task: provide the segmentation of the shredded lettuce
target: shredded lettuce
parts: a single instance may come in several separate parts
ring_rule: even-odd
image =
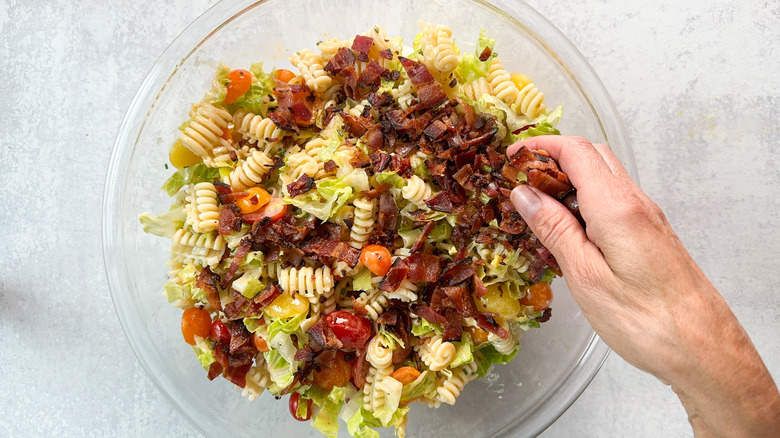
[[[430,177],[430,172],[427,165],[425,164],[425,160],[421,157],[416,155],[411,158],[411,164],[414,174],[423,179]]]
[[[262,317],[252,317],[250,318],[244,318],[243,320],[244,324],[248,331],[253,333],[258,330],[261,326],[266,325]]]
[[[403,240],[405,248],[411,248],[422,233],[422,229],[406,228],[399,228],[398,234]]]
[[[443,333],[443,330],[439,324],[431,322],[424,318],[420,317],[420,318],[414,320],[412,326],[412,335],[419,337],[427,333],[432,331],[439,334]]]
[[[372,289],[372,277],[371,273],[369,269],[364,266],[353,279],[353,290],[358,291],[368,291]]]
[[[271,380],[274,383],[268,387],[269,391],[275,394],[277,394],[283,389],[289,386],[293,381],[293,374],[297,369],[294,363],[288,362],[280,353],[277,349],[271,349],[270,351],[263,353],[265,359],[267,364]]]
[[[284,197],[285,202],[297,206],[302,210],[313,215],[321,220],[326,221],[340,208],[348,201],[355,192],[361,192],[370,188],[367,173],[362,169],[356,169],[344,177],[327,179],[317,182],[317,191],[312,191],[294,198]]]
[[[373,414],[362,407],[351,416],[347,422],[347,427],[349,434],[356,438],[380,438],[379,432],[372,428],[381,427],[381,422],[372,415]]]
[[[426,394],[431,394],[436,392],[436,373],[425,369],[417,379],[403,387],[401,401],[408,401]]]
[[[199,163],[194,165],[183,168],[174,173],[163,185],[160,189],[167,192],[169,196],[174,196],[184,185],[193,185],[202,182],[212,182],[220,178],[220,172],[219,168],[211,168],[202,163]]]
[[[477,365],[477,373],[479,377],[485,376],[492,365],[497,363],[500,364],[505,364],[512,360],[518,352],[517,347],[511,354],[505,355],[500,353],[490,344],[486,342],[486,346],[479,349],[475,357]]]
[[[486,47],[490,48],[492,53],[495,44],[495,40],[487,37],[485,29],[481,29],[474,54],[466,53],[462,55],[458,66],[455,71],[455,75],[460,83],[465,84],[472,82],[482,77],[487,77],[490,65],[490,59],[496,55],[492,54],[490,58],[485,61],[480,61],[478,57],[482,54]]]
[[[456,352],[452,361],[449,366],[451,369],[473,361],[473,344],[470,333],[464,331],[462,335],[461,342],[452,342],[456,347]]]
[[[554,272],[548,268],[545,268],[545,270],[541,278],[540,282],[542,282],[551,283],[553,279],[555,279],[558,275]]]
[[[338,420],[340,411],[343,405],[348,392],[346,388],[340,387],[334,387],[327,396],[318,399],[312,398],[321,408],[313,420],[311,425],[329,438],[336,438],[339,430],[339,424]]]
[[[477,56],[481,55],[485,48],[490,47],[491,52],[494,52],[495,43],[495,39],[489,38],[487,36],[487,32],[485,29],[481,29],[479,35],[475,52]],[[494,58],[495,53],[490,56]]]
[[[379,381],[374,384],[376,389],[382,390],[385,394],[384,402],[382,406],[376,409],[373,415],[380,421],[383,426],[389,426],[394,415],[399,406],[403,388],[403,384],[399,381],[392,377],[388,376]]]
[[[173,238],[177,230],[182,228],[186,219],[186,214],[183,206],[174,206],[167,212],[157,216],[153,216],[147,213],[143,213],[139,215],[139,220],[142,225],[144,232],[167,238]]]
[[[250,273],[246,273],[232,282],[232,287],[248,299],[251,299],[266,287],[259,279]]]
[[[240,108],[255,114],[259,114],[265,116],[269,108],[272,104],[272,94],[274,83],[271,75],[264,72],[262,68],[262,62],[251,64],[249,71],[253,74],[252,84],[245,94],[237,99],[229,108],[234,112],[236,108]]]
[[[401,348],[405,348],[404,342],[393,333],[389,331],[383,329],[380,330],[378,335],[382,337],[384,345],[385,345],[392,350],[395,350],[399,345]]]
[[[269,338],[273,338],[278,333],[292,334],[299,330],[300,324],[306,316],[305,312],[295,316],[296,317],[274,319],[270,318],[272,322],[268,326],[267,333]]]
[[[513,141],[518,141],[523,139],[541,135],[560,135],[560,132],[555,127],[562,116],[563,112],[563,107],[559,105],[556,109],[546,114],[541,114],[534,119],[530,124],[535,125],[511,137]]]
[[[192,346],[193,351],[197,356],[200,363],[204,369],[208,370],[211,364],[215,362],[215,359],[213,355],[213,351],[208,348],[207,342],[202,342],[197,346]],[[202,346],[204,349],[198,348]]]
[[[404,179],[395,172],[393,171],[385,171],[380,173],[376,174],[376,179],[378,183],[386,183],[399,189],[403,188],[405,183]]]
[[[194,300],[200,302],[206,302],[206,293],[205,291],[190,284],[180,285],[173,283],[167,283],[163,286],[169,303],[172,303],[178,300],[188,301],[189,300]]]

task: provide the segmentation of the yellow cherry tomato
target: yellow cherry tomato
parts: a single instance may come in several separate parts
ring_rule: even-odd
[[[510,80],[516,85],[519,90],[523,88],[532,82],[529,77],[521,73],[512,73],[510,76]]]
[[[504,286],[498,284],[494,284],[487,287],[487,292],[481,297],[475,300],[477,306],[480,311],[497,314],[504,318],[508,318],[516,316],[520,310],[520,304],[517,299],[513,298],[509,292]]]
[[[237,200],[236,204],[239,208],[242,214],[247,214],[258,210],[267,204],[271,200],[271,196],[265,189],[258,187],[253,187],[247,190],[248,196]]]
[[[264,309],[264,313],[269,316],[275,318],[287,318],[296,316],[306,312],[309,310],[309,301],[304,297],[297,294],[293,297],[290,293],[284,292],[275,299]]]
[[[169,159],[172,165],[178,169],[181,169],[185,167],[199,163],[202,161],[200,157],[184,146],[180,140],[176,140],[171,147],[169,151]]]

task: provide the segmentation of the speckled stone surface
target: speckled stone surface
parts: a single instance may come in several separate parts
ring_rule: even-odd
[[[100,226],[102,190],[113,138],[133,94],[155,59],[186,25],[213,4],[214,0],[107,2],[102,1],[38,2],[7,0],[0,2],[0,134],[0,220],[3,245],[0,260],[0,436],[197,436],[197,432],[163,399],[142,370],[124,337],[109,296],[102,260]],[[636,157],[642,187],[662,208],[690,252],[735,311],[776,379],[780,379],[780,301],[776,284],[780,258],[780,56],[780,3],[773,1],[611,1],[531,0],[531,4],[557,25],[585,55],[605,83],[625,121]],[[670,389],[613,354],[579,400],[542,435],[550,437],[674,437],[691,435],[684,412]]]

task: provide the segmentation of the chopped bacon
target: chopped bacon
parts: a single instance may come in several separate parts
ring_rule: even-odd
[[[231,336],[230,338],[229,351],[230,355],[245,353],[252,353],[257,351],[252,341],[252,333],[249,332],[242,321],[228,321],[226,324]]]
[[[311,190],[314,186],[314,180],[311,176],[307,174],[303,174],[295,181],[287,185],[287,189],[290,197],[295,197]]]
[[[356,137],[360,137],[366,133],[374,124],[372,118],[361,115],[359,116],[354,116],[348,113],[344,113],[342,116],[348,131],[351,136]],[[363,111],[370,111],[370,107],[366,107]]]
[[[404,57],[399,57],[400,62],[406,71],[409,78],[417,91],[420,102],[415,109],[427,109],[435,107],[441,104],[447,100],[447,96],[440,84],[435,79],[424,64]]]
[[[374,165],[373,170],[378,173],[382,172],[388,168],[391,160],[390,155],[385,152],[381,150],[378,150],[371,155],[371,163]]]
[[[524,146],[510,157],[511,164],[525,173],[528,179],[528,184],[560,200],[574,189],[567,175],[561,171],[557,163],[552,159],[547,151],[541,150],[533,151]]]
[[[240,319],[244,317],[245,313],[245,309],[247,306],[248,302],[244,296],[233,288],[230,291],[232,297],[232,301],[228,303],[223,306],[223,311],[226,317],[231,320]]]
[[[534,258],[529,265],[527,269],[525,274],[531,283],[539,283],[544,273],[544,269],[547,264],[545,260]]]
[[[472,278],[472,289],[476,295],[477,298],[481,298],[487,291],[486,287],[480,278],[475,274]]]
[[[363,196],[369,199],[375,199],[380,197],[383,193],[387,192],[391,185],[387,183],[380,183],[376,188],[361,192]]]
[[[251,251],[252,243],[251,238],[243,238],[233,254],[233,258],[230,266],[222,281],[222,286],[225,287],[231,283],[235,274],[246,255]]]
[[[443,191],[441,192],[426,200],[425,199],[425,204],[430,208],[435,211],[450,213],[453,211],[453,204],[448,193]]]
[[[380,108],[392,105],[394,100],[391,94],[387,92],[380,93],[382,94],[375,93],[371,93],[368,97],[369,102],[373,107]]]
[[[542,315],[536,318],[536,321],[542,323],[549,321],[551,317],[552,309],[548,308],[543,311]]]
[[[395,155],[391,155],[391,163],[390,168],[401,176],[406,178],[410,177],[413,172],[411,166],[410,160],[394,154]]]
[[[336,162],[332,160],[328,160],[323,164],[324,171],[328,173],[335,172],[339,167]]]
[[[388,48],[379,52],[379,56],[383,58],[384,59],[391,60],[393,59],[393,55],[392,50]]]
[[[326,324],[324,319],[320,319],[310,328],[307,331],[312,340],[323,349],[338,349],[343,346],[342,342],[336,336],[327,324]]]
[[[398,219],[398,208],[392,193],[386,192],[380,195],[379,202],[379,212],[377,222],[378,228],[387,234],[395,234],[396,226]]]
[[[539,259],[545,261],[551,270],[555,272],[559,275],[561,275],[560,267],[557,261],[547,248],[541,247],[536,249],[537,254]]]
[[[231,192],[225,193],[219,193],[218,198],[221,204],[227,205],[234,204],[237,200],[248,197],[250,195],[246,192],[241,191],[237,192]]]
[[[481,62],[485,62],[486,61],[491,57],[492,53],[492,51],[490,47],[486,46],[485,48],[479,56],[478,58]]]
[[[462,335],[462,321],[461,314],[455,309],[451,308],[447,308],[444,315],[445,319],[443,326],[443,336],[442,334],[443,341],[450,342],[460,342]]]
[[[447,131],[447,127],[441,120],[436,120],[433,122],[424,129],[423,133],[430,138],[434,140],[438,139]]]
[[[374,89],[378,88],[381,82],[381,77],[387,70],[375,61],[370,61],[368,65],[361,71],[356,83],[358,87],[371,87]]]
[[[429,221],[425,226],[422,231],[422,232],[413,245],[410,251],[413,253],[415,253],[422,249],[429,234],[432,232],[436,225],[435,221]]]
[[[479,327],[485,330],[494,334],[502,339],[508,339],[509,333],[494,320],[492,316],[489,316],[485,314],[478,314],[475,319]]]
[[[441,324],[445,322],[446,318],[432,309],[431,307],[425,305],[417,304],[412,304],[412,312],[425,319],[433,323]]]
[[[228,194],[232,192],[232,189],[230,185],[222,182],[220,181],[215,181],[214,184],[216,190],[218,194],[219,195],[223,195]]]
[[[366,378],[369,372],[371,365],[366,359],[367,347],[363,347],[357,351],[356,360],[353,362],[352,375],[351,379],[353,384],[357,389],[361,390],[367,382]]]
[[[440,286],[452,286],[462,282],[468,279],[475,274],[474,266],[470,259],[464,259],[450,266],[442,275],[440,282]]]
[[[368,62],[368,54],[373,43],[373,39],[370,37],[359,35],[355,36],[351,49],[359,53],[359,54],[357,59],[364,62]]]
[[[390,292],[396,291],[409,272],[409,268],[403,260],[399,258],[392,264],[390,269],[380,282],[379,289],[383,291]]]
[[[382,126],[378,124],[371,127],[362,138],[369,149],[369,150],[374,151],[378,150],[382,148],[384,144],[384,135],[382,131]]]
[[[474,185],[471,181],[471,177],[474,176],[474,171],[470,164],[468,164],[463,166],[459,166],[459,170],[451,176],[465,189],[468,190],[473,190]]]
[[[371,163],[370,159],[360,148],[355,148],[354,151],[353,156],[350,160],[351,165],[356,168],[361,168],[368,167]]]
[[[212,272],[210,267],[206,266],[201,270],[196,278],[196,285],[197,287],[206,291],[207,300],[212,307],[218,310],[222,310],[221,301],[219,296],[218,285],[221,281],[219,275]]]
[[[473,298],[468,288],[464,283],[460,285],[445,287],[441,287],[441,289],[454,306],[463,316],[470,317],[476,317],[478,313],[479,313],[473,300]]]
[[[325,71],[333,74],[340,75],[344,69],[349,66],[353,66],[356,60],[354,53],[348,48],[342,47],[330,61],[324,66]]]
[[[242,222],[241,217],[235,213],[235,211],[229,206],[224,206],[220,209],[219,216],[218,234],[223,235],[229,235],[240,230]]]
[[[407,280],[414,282],[423,282],[434,283],[438,282],[441,276],[441,259],[437,256],[429,254],[414,253],[404,259],[409,269],[407,276]]]

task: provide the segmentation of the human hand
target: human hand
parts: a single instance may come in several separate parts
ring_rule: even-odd
[[[550,196],[525,185],[513,189],[511,200],[539,239],[557,259],[572,294],[594,329],[611,348],[631,364],[654,375],[674,388],[685,406],[697,434],[708,432],[726,436],[761,436],[761,432],[775,433],[780,426],[780,398],[770,376],[746,334],[722,298],[688,254],[659,208],[635,185],[622,165],[608,147],[574,137],[547,136],[531,138],[510,147],[506,153],[510,156],[523,145],[533,150],[546,150],[559,164],[577,190],[580,213],[586,224],[585,230],[566,208]],[[742,395],[764,394],[762,407]],[[765,430],[756,425],[763,417]],[[734,409],[741,403],[745,409]]]

